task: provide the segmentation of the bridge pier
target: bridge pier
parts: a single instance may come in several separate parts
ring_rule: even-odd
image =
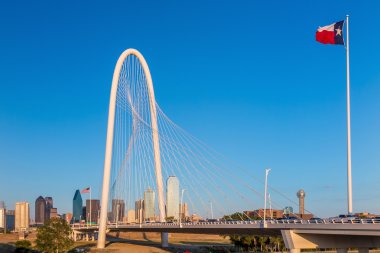
[[[168,241],[168,233],[166,232],[162,232],[161,235],[161,244],[162,248],[167,248],[169,246]]]
[[[380,247],[380,236],[358,234],[356,235],[345,234],[345,232],[339,231],[339,233],[327,233],[323,231],[299,230],[281,230],[281,232],[286,248],[290,250],[291,253],[299,253],[299,249],[332,248],[336,248],[338,253],[347,253],[349,248],[358,248],[360,253],[369,253],[369,248],[375,248]]]

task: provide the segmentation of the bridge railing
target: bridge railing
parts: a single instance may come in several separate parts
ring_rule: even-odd
[[[185,222],[181,223],[177,222],[154,222],[141,224],[137,223],[108,223],[108,227],[112,228],[125,227],[155,227],[160,226],[171,227],[186,226],[184,227],[199,226],[222,225],[238,225],[259,224],[263,224],[264,220],[255,220],[239,221],[229,221],[197,222]],[[277,220],[271,219],[265,220],[267,224],[326,224],[380,224],[380,219],[351,219],[351,220],[335,218],[329,219],[305,220],[300,219],[288,220]],[[93,229],[99,226],[96,224],[71,224],[72,229]]]

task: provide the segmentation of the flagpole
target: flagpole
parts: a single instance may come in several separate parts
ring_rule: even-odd
[[[92,211],[91,208],[92,203],[91,202],[91,192],[92,190],[90,185],[90,218],[89,216],[90,225],[90,227],[92,223],[91,222]]]
[[[348,214],[352,214],[352,186],[351,165],[351,137],[350,116],[350,66],[349,61],[350,63],[349,56],[349,15],[346,15],[346,64],[347,72],[346,70],[347,92],[347,169],[348,191]]]

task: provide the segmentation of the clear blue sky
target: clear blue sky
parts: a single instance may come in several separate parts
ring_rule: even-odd
[[[351,59],[352,155],[354,211],[368,211],[380,214],[380,51],[378,46],[380,37],[380,3],[376,1],[206,1],[116,1],[107,4],[103,1],[7,1],[0,5],[0,197],[12,210],[16,201],[34,202],[39,195],[52,196],[60,214],[71,210],[71,202],[75,190],[90,186],[94,188],[93,196],[99,197],[104,154],[109,93],[114,66],[119,55],[127,48],[136,48],[146,57],[152,73],[157,101],[168,116],[182,127],[242,166],[256,172],[257,177],[264,177],[264,168],[271,167],[270,184],[296,201],[295,192],[301,188],[306,189],[306,207],[321,216],[332,216],[346,211],[346,108],[345,48],[341,46],[323,45],[314,41],[316,28],[344,19],[346,14],[350,14]]]

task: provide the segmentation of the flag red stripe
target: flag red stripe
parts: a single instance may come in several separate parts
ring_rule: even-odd
[[[335,44],[334,35],[334,31],[328,31],[324,30],[319,32],[317,30],[316,35],[316,40],[321,43],[326,44]]]

